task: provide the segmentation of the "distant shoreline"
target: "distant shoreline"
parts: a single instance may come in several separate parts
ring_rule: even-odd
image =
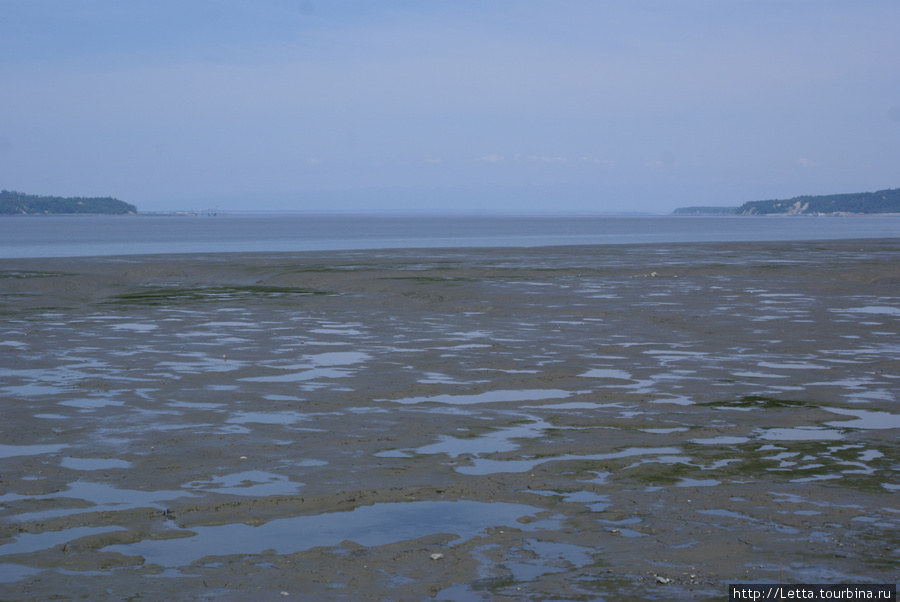
[[[677,208],[673,211],[673,215],[802,215],[825,216],[874,215],[900,215],[900,188],[868,192],[812,196],[800,196],[785,200],[749,201],[737,207],[721,206],[692,206]]]
[[[833,217],[839,218],[850,217],[900,217],[900,212],[871,213],[851,212],[811,213],[776,213],[756,214],[701,212],[682,212],[674,213],[662,217],[673,217],[677,218],[690,217],[712,217],[759,218],[791,218],[795,217],[800,218]]]
[[[64,197],[32,195],[16,191],[2,190],[0,194],[0,215],[122,215],[137,214],[138,210],[136,206],[111,197]]]
[[[237,217],[287,215],[293,216],[302,215],[327,215],[370,216],[387,217],[399,215],[410,215],[418,217],[462,217],[466,218],[479,217],[491,218],[502,217],[532,217],[536,218],[565,217],[588,215],[592,217],[619,218],[682,218],[703,217],[768,218],[795,217],[804,218],[827,217],[843,218],[864,217],[900,217],[900,212],[872,213],[839,212],[827,213],[785,213],[751,214],[705,212],[674,212],[667,214],[584,214],[550,213],[543,214],[527,213],[520,214],[440,213],[432,213],[418,214],[401,212],[395,213],[371,212],[282,211],[260,212],[228,212],[208,213],[184,211],[151,211],[131,213],[0,213],[0,218],[91,217],[111,217],[124,218],[147,217]]]

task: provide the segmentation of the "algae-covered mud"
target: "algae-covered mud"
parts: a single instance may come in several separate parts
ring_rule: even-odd
[[[6,261],[0,272],[0,599],[356,599],[515,600],[722,599],[728,582],[896,583],[900,561],[900,406],[900,240],[843,242],[380,251],[238,256],[228,255]]]

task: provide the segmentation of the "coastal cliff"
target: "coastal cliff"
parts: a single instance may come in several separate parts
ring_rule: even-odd
[[[877,214],[900,213],[900,188],[869,192],[813,196],[800,196],[785,200],[750,201],[738,207],[687,207],[675,209],[674,213],[681,215],[811,215],[834,214]]]

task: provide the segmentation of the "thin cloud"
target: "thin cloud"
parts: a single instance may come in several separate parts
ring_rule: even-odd
[[[578,161],[585,163],[589,163],[597,165],[609,166],[614,165],[615,162],[607,160],[600,159],[594,158],[587,156],[582,156]]]
[[[521,160],[533,162],[552,163],[561,163],[569,161],[569,159],[564,157],[541,156],[529,155],[524,155],[518,154],[513,157],[517,160]]]

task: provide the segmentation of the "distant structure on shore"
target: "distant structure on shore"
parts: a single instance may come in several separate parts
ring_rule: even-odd
[[[900,188],[871,192],[813,196],[801,196],[786,200],[750,201],[738,207],[708,207],[702,206],[678,208],[673,213],[679,215],[820,215],[900,213]]]
[[[169,217],[173,216],[190,217],[215,217],[228,215],[217,207],[215,208],[209,208],[198,210],[193,209],[181,210],[161,211],[143,212],[142,215],[148,216]]]
[[[202,209],[198,211],[191,210],[189,213],[191,215],[211,217],[222,216],[226,214],[222,211],[220,211],[218,207],[210,208]]]
[[[136,206],[111,197],[60,197],[31,195],[15,191],[1,190],[0,195],[0,215],[31,215],[62,214],[112,214],[119,215],[134,214],[138,212]]]

